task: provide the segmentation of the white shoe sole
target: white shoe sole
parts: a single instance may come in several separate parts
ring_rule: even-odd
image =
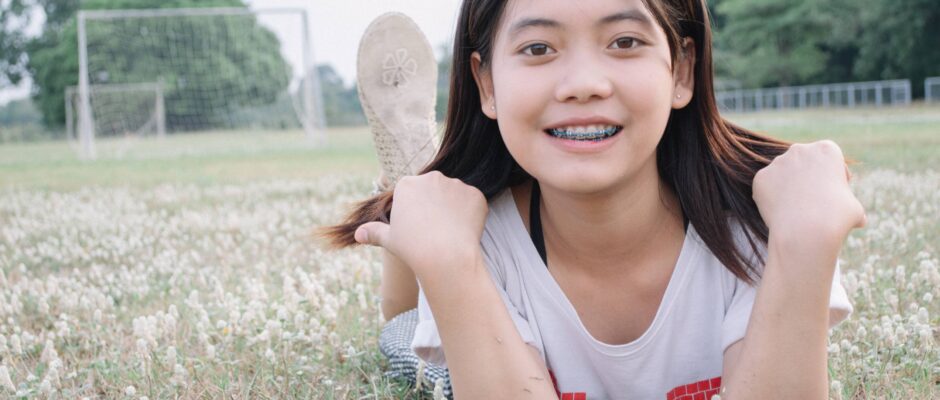
[[[428,164],[436,152],[435,133],[436,129],[435,110],[438,71],[432,48],[418,26],[404,14],[392,12],[381,15],[369,25],[362,37],[358,52],[357,68],[358,92],[363,110],[369,122],[378,158],[388,184],[392,185],[405,175],[413,175]]]

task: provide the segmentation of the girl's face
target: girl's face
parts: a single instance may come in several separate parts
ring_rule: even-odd
[[[589,194],[613,188],[643,174],[656,173],[655,149],[663,134],[671,109],[680,109],[689,103],[693,85],[694,47],[689,39],[684,42],[686,53],[672,69],[667,35],[641,0],[511,0],[506,6],[493,43],[490,68],[480,68],[480,54],[473,53],[472,68],[481,96],[483,112],[497,121],[505,144],[516,161],[541,183],[567,192]],[[612,132],[618,132],[600,141],[574,140],[601,137]]]

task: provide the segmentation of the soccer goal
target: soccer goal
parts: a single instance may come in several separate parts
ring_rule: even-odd
[[[93,131],[100,136],[111,137],[131,136],[138,137],[151,136],[164,137],[166,130],[166,118],[162,82],[153,83],[121,84],[98,84],[89,86],[90,109],[92,113]],[[80,98],[77,86],[68,86],[65,93],[66,131],[68,140],[72,143],[77,142],[76,130]]]
[[[324,109],[310,43],[307,13],[304,9],[188,8],[184,9],[111,10],[79,11],[78,19],[79,85],[66,95],[67,124],[78,138],[81,154],[86,158],[95,158],[95,138],[153,132],[157,135],[199,131],[300,130],[315,144],[325,143]]]
[[[925,102],[927,103],[940,102],[940,77],[929,77],[925,79],[924,87],[925,93]]]

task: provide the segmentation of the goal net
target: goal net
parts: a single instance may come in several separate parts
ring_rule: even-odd
[[[94,138],[149,131],[170,133],[229,130],[303,130],[310,139],[322,143],[324,123],[322,101],[310,46],[306,12],[301,9],[252,10],[245,8],[198,8],[192,9],[115,10],[81,11],[78,16],[80,81],[73,98],[67,96],[66,105],[75,115],[74,124],[84,157],[95,158]]]
[[[924,88],[925,92],[925,102],[930,103],[936,102],[940,102],[940,77],[929,77],[925,79]]]
[[[138,84],[104,84],[90,85],[89,89],[94,133],[102,137],[153,136],[163,137],[166,131],[166,118],[162,83],[140,83]],[[66,121],[66,133],[70,142],[74,142],[78,139],[76,132],[80,99],[77,86],[68,86],[65,93]]]

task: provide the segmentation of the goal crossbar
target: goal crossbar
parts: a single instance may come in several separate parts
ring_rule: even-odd
[[[151,9],[109,10],[83,10],[78,13],[80,19],[93,20],[101,20],[123,18],[145,18],[158,17],[191,16],[245,15],[266,14],[301,14],[306,15],[306,10],[301,8],[270,8],[253,10],[248,8],[230,7],[217,8],[185,8]]]

